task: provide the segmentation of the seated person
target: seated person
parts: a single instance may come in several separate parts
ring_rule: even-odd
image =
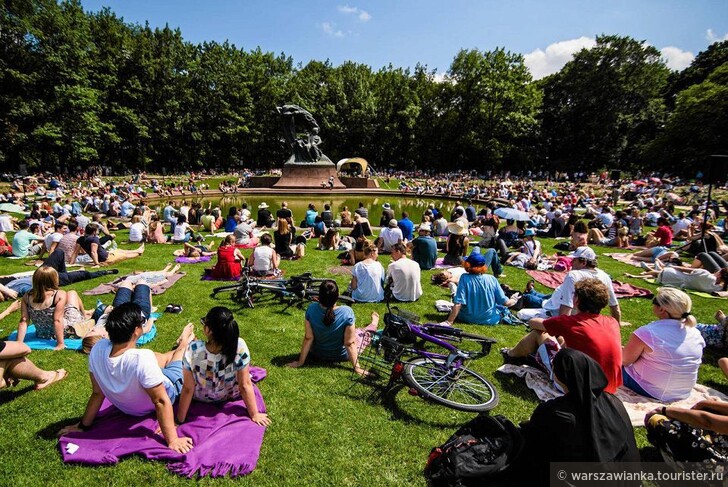
[[[298,360],[289,363],[288,367],[297,368],[302,366],[310,355],[319,360],[334,362],[349,361],[357,374],[364,374],[363,370],[358,366],[358,353],[356,342],[355,316],[353,310],[348,306],[336,304],[339,296],[338,284],[332,280],[326,280],[319,285],[319,301],[308,305],[305,316],[305,333]],[[371,324],[377,326],[379,315],[373,311]]]
[[[412,259],[419,265],[421,270],[427,270],[432,269],[435,265],[437,257],[437,245],[435,239],[430,236],[431,232],[431,225],[428,223],[422,223],[418,228],[418,237],[412,240],[410,244],[412,251]]]
[[[142,217],[139,215],[134,215],[131,220],[131,223],[129,231],[129,242],[134,243],[142,243],[146,241],[148,233],[147,227],[142,222]]]
[[[148,230],[147,243],[158,243],[160,244],[167,243],[167,236],[164,235],[164,222],[160,221],[159,217],[156,213],[151,216],[151,221]]]
[[[235,245],[235,237],[232,235],[227,235],[217,250],[217,263],[211,268],[210,275],[216,279],[234,279],[240,277],[242,269],[242,263],[245,262],[245,258],[239,249]]]
[[[496,278],[486,273],[487,269],[485,257],[479,253],[473,253],[465,260],[465,267],[467,273],[460,278],[456,293],[453,299],[454,305],[446,321],[451,326],[456,320],[462,323],[483,324],[491,325],[498,324],[502,318],[498,305],[508,307],[512,306],[517,302],[518,296],[508,299]]]
[[[143,416],[155,411],[161,432],[169,448],[178,453],[188,453],[193,447],[191,438],[177,436],[174,418],[173,405],[182,389],[183,377],[182,357],[189,344],[194,339],[193,324],[187,324],[179,339],[179,346],[175,350],[162,355],[146,349],[136,349],[136,342],[143,333],[143,327],[148,318],[144,315],[140,306],[130,301],[112,309],[105,326],[110,339],[102,339],[93,347],[89,356],[89,369],[91,378],[92,392],[83,415],[79,423],[62,429],[60,435],[91,429],[105,398],[124,413],[134,416]]]
[[[35,383],[34,390],[40,390],[49,386],[66,378],[68,374],[65,369],[59,369],[52,371],[47,371],[39,368],[30,360],[26,357],[31,353],[31,349],[24,343],[12,342],[8,342],[0,340],[0,390],[5,388],[14,386],[21,380],[29,380]]]
[[[418,264],[406,256],[406,246],[402,243],[397,243],[392,248],[391,256],[392,260],[387,269],[386,281],[393,298],[398,301],[407,302],[416,301],[423,293],[421,283],[421,272]]]
[[[254,234],[255,222],[249,221],[241,221],[235,228],[233,234],[235,238],[235,244],[239,247],[250,248],[254,247],[259,243],[259,239]]]
[[[379,247],[379,253],[390,253],[394,244],[403,242],[403,235],[401,230],[398,226],[396,219],[392,218],[388,223],[387,227],[381,229],[378,241],[380,242]]]
[[[318,248],[322,250],[337,250],[339,246],[339,230],[335,228],[329,228],[323,236],[319,237],[319,243]]]
[[[282,259],[290,260],[294,258],[296,246],[294,244],[295,233],[287,218],[278,218],[276,228],[273,235],[274,245],[275,250]]]
[[[614,462],[638,462],[640,458],[629,416],[620,400],[605,390],[609,384],[599,364],[582,352],[569,348],[564,348],[554,357],[553,364],[554,379],[566,393],[562,396],[539,404],[528,421],[521,424],[521,432],[525,441],[524,449],[512,471],[516,475],[525,477],[517,485],[536,485],[549,475],[549,462],[596,462],[608,464]]]
[[[270,234],[264,233],[260,238],[260,245],[256,247],[248,260],[248,265],[254,274],[260,276],[273,275],[279,273],[280,258],[271,246],[272,240]]]
[[[608,381],[605,391],[613,394],[622,383],[622,354],[620,325],[614,318],[600,314],[601,310],[607,306],[609,299],[609,294],[605,285],[596,278],[579,280],[574,287],[574,315],[555,316],[547,319],[533,318],[528,323],[532,331],[527,335],[512,349],[503,349],[504,361],[511,363],[516,358],[525,358],[532,354],[537,364],[547,372],[551,373],[553,357],[563,345],[581,351],[593,359],[600,365],[606,376]]]
[[[384,292],[385,272],[382,264],[377,261],[378,253],[378,247],[371,242],[367,241],[364,248],[364,255],[365,259],[355,264],[352,270],[352,277],[350,285],[351,293],[351,297],[355,300],[361,302],[381,302],[384,298]]]
[[[131,276],[125,279],[117,288],[112,306],[105,306],[93,327],[83,338],[82,343],[82,352],[89,354],[94,345],[102,339],[108,339],[109,337],[106,326],[110,312],[125,303],[133,303],[141,308],[143,316],[148,317],[142,326],[142,335],[146,334],[152,329],[155,319],[151,317],[152,309],[152,296],[150,283],[143,279],[134,280]],[[103,308],[98,307],[97,311]]]
[[[362,216],[358,213],[354,213],[354,225],[349,235],[351,238],[357,239],[362,236],[367,237],[373,234],[371,226],[369,221],[366,217]]]
[[[342,265],[354,265],[359,262],[364,260],[366,257],[364,252],[365,248],[369,245],[370,241],[366,237],[362,236],[357,238],[351,250],[349,250],[345,257],[342,260]]]
[[[61,350],[65,348],[64,338],[85,335],[86,327],[91,323],[84,323],[90,318],[91,312],[87,313],[79,296],[76,291],[64,291],[59,289],[59,280],[57,271],[51,267],[41,266],[34,272],[32,280],[32,292],[26,293],[21,302],[21,317],[18,327],[17,342],[23,343],[28,327],[31,323],[35,325],[37,337],[44,339],[54,338],[57,343],[55,350]]]
[[[445,248],[446,256],[442,259],[445,265],[459,266],[463,264],[463,258],[467,255],[469,243],[467,224],[463,220],[459,220],[448,225],[449,234],[446,241]]]
[[[659,319],[636,330],[623,349],[623,375],[624,385],[638,394],[656,399],[662,402],[671,402],[687,398],[695,386],[705,343],[699,331],[695,328],[696,322],[695,318],[691,313],[692,303],[690,297],[682,291],[674,288],[660,288],[653,300],[653,314]]]
[[[178,244],[188,242],[193,235],[193,231],[187,221],[187,217],[183,214],[179,214],[177,218],[177,222],[174,228],[173,233],[172,242]]]
[[[259,412],[250,373],[250,355],[246,343],[239,336],[239,327],[231,311],[225,307],[213,307],[202,320],[206,340],[192,341],[186,349],[183,358],[183,385],[176,416],[176,423],[181,424],[186,421],[190,405],[192,400],[218,403],[243,398],[249,417],[255,423],[262,426],[270,425],[270,420],[266,413]]]

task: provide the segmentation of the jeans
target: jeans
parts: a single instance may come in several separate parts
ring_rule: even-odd
[[[173,391],[167,390],[168,395],[172,403],[174,403],[182,390],[183,384],[183,363],[180,359],[169,363],[166,367],[162,369],[162,373],[172,382],[174,389]]]
[[[114,308],[126,303],[131,302],[137,304],[141,309],[145,317],[149,318],[151,314],[151,298],[150,287],[145,284],[137,284],[133,290],[123,287],[119,288],[116,293],[113,303]]]
[[[501,262],[497,254],[495,249],[489,248],[482,253],[485,259],[486,266],[491,269],[495,277],[499,277],[502,272],[502,267]]]
[[[638,382],[631,377],[624,367],[622,369],[623,385],[634,392],[640,395],[650,398],[654,398],[641,387]]]
[[[551,297],[551,294],[544,294],[534,290],[528,292],[523,294],[523,309],[534,308],[541,308],[543,301]]]
[[[64,253],[60,250],[56,249],[47,257],[42,265],[54,268],[58,273],[60,286],[65,286],[73,283],[98,277],[109,274],[104,270],[94,272],[83,270],[68,272],[67,273]]]

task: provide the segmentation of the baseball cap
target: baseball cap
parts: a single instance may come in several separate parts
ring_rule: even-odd
[[[576,259],[582,258],[591,261],[597,260],[597,257],[594,251],[590,247],[586,246],[582,246],[577,249],[574,253],[572,257]]]

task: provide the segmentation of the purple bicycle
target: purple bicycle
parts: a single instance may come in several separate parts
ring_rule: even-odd
[[[410,387],[412,392],[423,398],[457,410],[472,412],[488,411],[497,406],[499,398],[497,390],[489,381],[467,367],[470,360],[487,355],[496,341],[490,338],[465,332],[456,328],[435,324],[419,324],[417,317],[393,307],[384,315],[385,329],[366,333],[359,355],[359,366],[367,372],[362,379],[369,382],[385,384],[385,391],[391,391],[400,379]],[[478,351],[461,350],[456,344],[471,342],[480,346]],[[445,349],[446,353],[440,353],[426,349],[428,344]]]

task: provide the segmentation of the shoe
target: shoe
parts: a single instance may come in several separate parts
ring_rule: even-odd
[[[519,366],[527,364],[528,360],[528,357],[514,357],[508,354],[513,349],[509,348],[500,348],[500,352],[502,356],[504,364],[515,365]]]
[[[646,262],[640,262],[640,267],[645,270],[651,270],[651,269],[647,264]]]

